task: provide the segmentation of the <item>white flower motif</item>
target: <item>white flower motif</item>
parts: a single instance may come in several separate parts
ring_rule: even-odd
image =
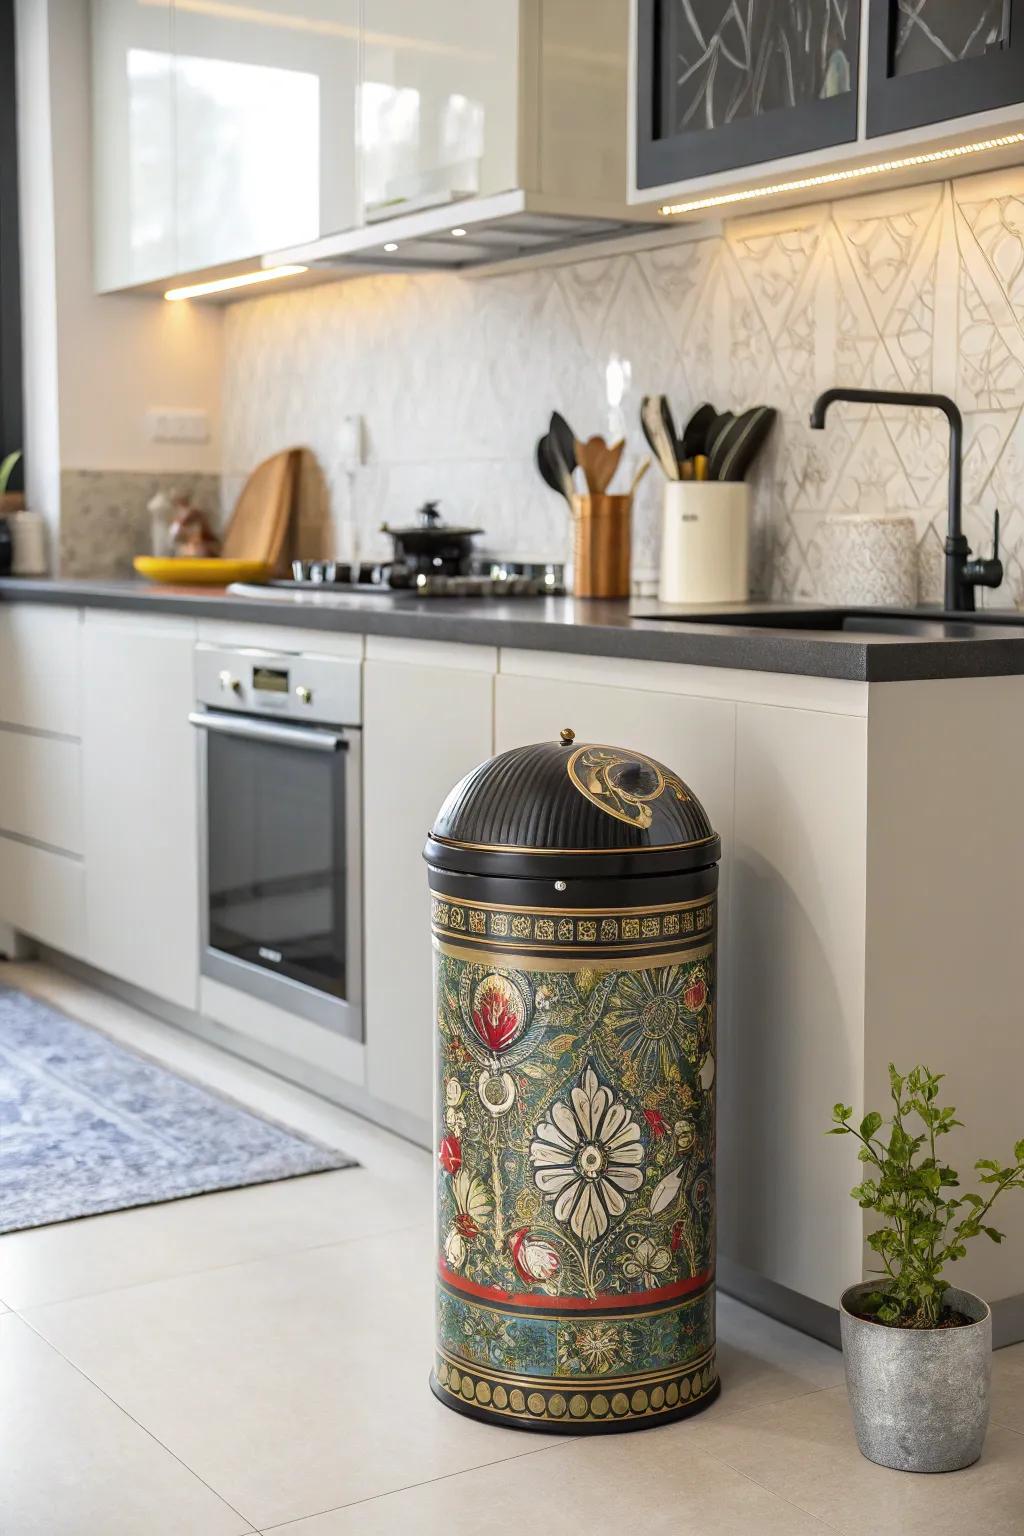
[[[539,1123],[529,1149],[538,1189],[554,1202],[554,1216],[588,1244],[607,1232],[610,1217],[620,1217],[626,1209],[623,1193],[634,1193],[642,1186],[644,1151],[637,1122],[623,1104],[615,1100],[610,1089],[600,1083],[592,1067],[587,1067],[570,1094],[570,1103],[557,1101],[551,1105],[550,1118]]]
[[[659,1245],[649,1237],[644,1237],[637,1242],[632,1254],[623,1261],[623,1273],[631,1278],[642,1278],[644,1284],[647,1289],[653,1289],[658,1283],[658,1276],[671,1266],[671,1253],[669,1249]]]

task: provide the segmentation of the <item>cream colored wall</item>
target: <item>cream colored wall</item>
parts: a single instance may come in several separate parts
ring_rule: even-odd
[[[942,1141],[942,1154],[960,1171],[964,1189],[978,1188],[971,1168],[979,1156],[1010,1160],[1014,1142],[1024,1136],[1024,989],[1021,952],[1024,941],[1024,858],[1021,843],[1021,801],[1024,782],[1024,677],[1006,677],[873,685],[869,693],[865,1036],[865,1105],[886,1109],[890,1060],[902,1071],[920,1062],[947,1075],[942,1101],[954,1104],[965,1126]],[[954,1271],[957,1281],[993,1300],[1024,1292],[1024,1197],[1006,1195],[991,1218],[1008,1236],[1000,1247],[981,1237]],[[849,1153],[851,1184],[861,1167]]]
[[[21,144],[22,285],[25,318],[27,463],[30,498],[55,529],[59,516],[59,470],[216,471],[220,466],[221,373],[223,313],[220,309],[131,297],[95,296],[92,275],[89,37],[89,0],[17,0],[16,17],[19,61]],[[152,443],[145,428],[148,407],[202,408],[209,413],[211,433],[208,444]]]

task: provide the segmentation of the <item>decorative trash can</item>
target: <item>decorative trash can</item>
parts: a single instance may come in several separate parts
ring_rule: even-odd
[[[437,1218],[437,1338],[432,1390],[448,1406],[486,1421],[546,1431],[604,1432],[658,1425],[705,1406],[716,1396],[714,1264],[716,897],[720,843],[701,804],[680,778],[655,760],[626,749],[577,742],[567,729],[559,740],[509,751],[480,765],[450,792],[427,842],[435,955]]]

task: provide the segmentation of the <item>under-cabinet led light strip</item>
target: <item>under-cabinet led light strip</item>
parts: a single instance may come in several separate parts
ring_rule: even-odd
[[[163,296],[167,301],[180,301],[270,281],[300,274],[308,270],[303,265],[284,265],[275,268],[259,269],[243,274],[177,288],[166,291]]]
[[[904,157],[874,164],[795,179],[758,188],[720,194],[685,202],[661,205],[658,212],[663,216],[690,213],[792,192],[796,192],[911,168],[930,165],[965,156],[1024,143],[1024,131],[973,143]]]

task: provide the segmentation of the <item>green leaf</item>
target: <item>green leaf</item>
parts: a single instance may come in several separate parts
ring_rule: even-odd
[[[21,456],[21,450],[14,450],[7,455],[0,464],[0,495],[5,494],[13,470]]]
[[[1002,1243],[1005,1234],[991,1226],[984,1226],[982,1229],[991,1240],[998,1244]]]
[[[833,1107],[833,1119],[839,1122],[844,1122],[849,1120],[852,1116],[853,1111],[851,1107],[838,1102]]]
[[[1024,1163],[1024,1138],[1014,1143],[1014,1158],[1018,1164]]]
[[[871,1138],[883,1123],[881,1114],[876,1111],[867,1114],[862,1121],[860,1125],[860,1133],[866,1140]]]

